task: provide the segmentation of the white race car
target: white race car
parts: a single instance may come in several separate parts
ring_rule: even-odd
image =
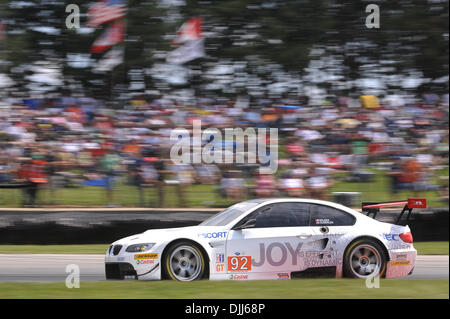
[[[370,278],[378,275],[388,278],[407,276],[414,268],[417,251],[413,248],[413,239],[409,227],[380,222],[357,211],[339,204],[319,200],[285,198],[281,199],[259,199],[242,202],[234,205],[196,226],[166,229],[151,230],[115,241],[108,249],[105,258],[106,279],[129,279],[150,280],[171,279],[181,281],[189,281],[201,279],[220,280],[247,280],[284,279],[319,276]],[[426,199],[410,199],[406,201],[390,203],[363,203],[363,212],[376,214],[380,207],[405,205],[397,224],[405,212],[409,210],[408,219],[412,209],[426,207]]]

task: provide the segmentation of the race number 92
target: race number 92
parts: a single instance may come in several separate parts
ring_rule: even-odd
[[[232,256],[228,257],[228,270],[231,271],[250,271],[251,269],[251,257],[249,256]]]

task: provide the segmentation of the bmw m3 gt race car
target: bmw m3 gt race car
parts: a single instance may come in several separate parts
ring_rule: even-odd
[[[410,199],[406,201],[390,203],[363,203],[362,213],[339,204],[319,200],[284,198],[282,199],[255,199],[236,204],[206,220],[197,226],[166,229],[149,230],[143,233],[118,240],[108,248],[105,258],[105,267],[106,279],[128,279],[151,280],[169,279],[181,281],[190,281],[199,279],[222,280],[255,280],[321,276],[364,278],[379,276],[390,278],[406,276],[413,270],[417,253],[413,246],[413,239],[409,227],[398,225],[403,214],[408,210],[408,219],[413,207],[425,207],[426,199]],[[368,216],[371,212],[375,216],[381,207],[405,205],[396,224],[380,222]]]

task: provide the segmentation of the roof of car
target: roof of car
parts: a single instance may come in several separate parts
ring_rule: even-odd
[[[247,202],[251,202],[260,204],[264,204],[287,202],[302,202],[329,206],[340,209],[344,209],[344,210],[353,212],[353,213],[357,212],[357,211],[351,208],[338,203],[333,202],[324,200],[313,199],[307,198],[299,198],[287,197],[285,198],[262,198],[254,199],[246,201]]]
[[[254,202],[258,203],[271,202],[290,202],[288,201],[306,202],[328,204],[336,205],[338,203],[336,203],[329,201],[315,199],[305,198],[299,198],[287,197],[285,198],[259,198],[246,201],[249,202]]]

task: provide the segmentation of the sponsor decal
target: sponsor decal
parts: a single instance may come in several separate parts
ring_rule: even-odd
[[[312,267],[319,267],[334,266],[338,264],[336,259],[326,258],[328,259],[315,260],[317,259],[312,260],[310,259],[305,260],[305,266],[309,268]]]
[[[148,254],[135,254],[134,256],[134,260],[141,259],[158,259],[158,254],[156,253],[152,253]]]
[[[226,238],[226,236],[227,232],[215,232],[211,233],[204,233],[198,234],[198,237],[202,237],[206,239],[225,238]]]
[[[223,272],[225,268],[223,263],[221,264],[216,264],[216,272]]]
[[[246,280],[248,279],[248,275],[236,274],[232,274],[229,279],[232,280]]]
[[[137,265],[148,264],[154,264],[155,261],[152,259],[138,259],[137,261],[136,259],[136,263]]]
[[[408,207],[411,208],[427,208],[426,199],[419,199],[411,198],[409,199],[408,200]]]
[[[399,260],[395,261],[392,261],[391,264],[393,266],[405,266],[410,265],[410,261],[408,260]]]
[[[235,252],[235,255],[238,256],[242,253],[239,252]]]
[[[224,258],[224,254],[222,253],[217,253],[216,256],[216,262],[217,264],[222,263],[226,262],[225,261]]]
[[[315,219],[316,226],[317,225],[330,225],[334,224],[334,222],[327,218],[322,218],[324,219]]]
[[[251,271],[252,264],[251,262],[252,258],[249,256],[232,256],[228,257],[228,264],[227,266],[229,271]]]
[[[118,257],[117,260],[118,261],[120,262],[125,260],[125,258],[123,257]]]
[[[290,277],[289,273],[279,273],[277,274],[278,278],[279,279],[290,279]]]
[[[401,255],[397,255],[394,257],[398,260],[405,260],[407,259],[407,255],[405,254],[399,254]]]
[[[329,258],[337,256],[335,251],[301,251],[300,253],[299,251],[299,256],[303,258],[322,258],[325,256],[327,256]]]
[[[283,265],[287,262],[288,258],[291,258],[291,265],[298,265],[298,259],[299,253],[303,243],[298,243],[295,248],[288,242],[283,243],[275,242],[270,244],[266,247],[264,243],[259,244],[260,248],[260,258],[257,262],[255,258],[252,261],[252,266],[259,267],[267,263],[270,265],[275,267]]]
[[[399,235],[397,234],[383,234],[384,239],[388,241],[399,241],[400,239]]]

